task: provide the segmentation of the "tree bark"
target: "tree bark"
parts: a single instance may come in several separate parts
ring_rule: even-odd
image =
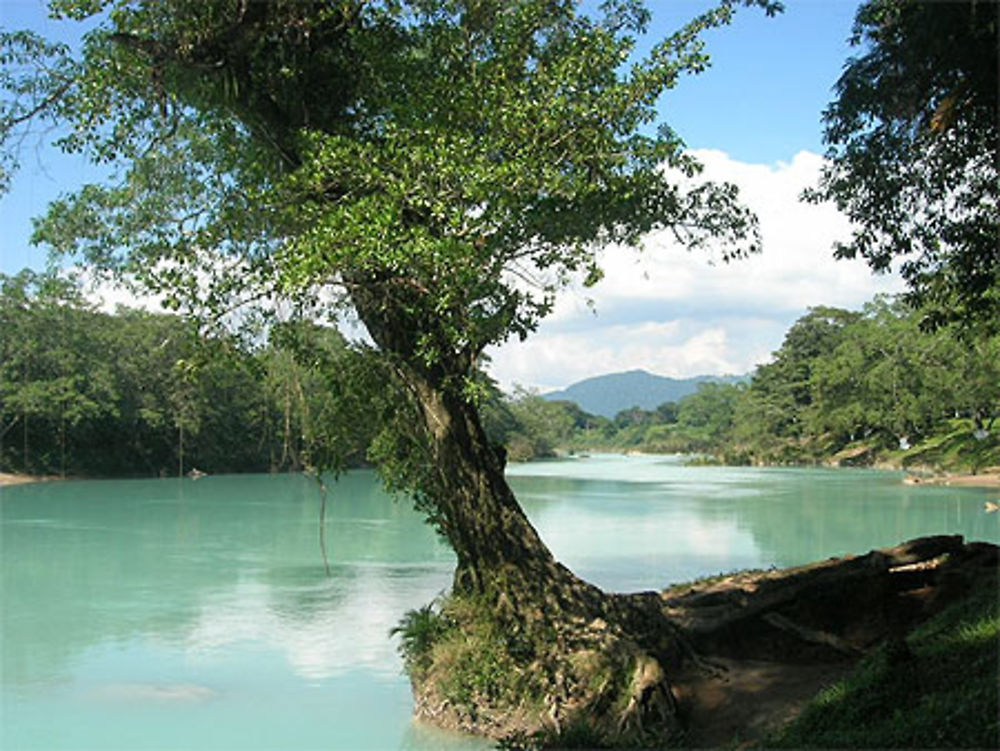
[[[458,557],[452,594],[486,605],[489,618],[505,636],[517,672],[534,676],[536,692],[544,695],[544,709],[535,708],[527,727],[540,728],[556,744],[566,728],[584,725],[592,730],[595,744],[627,739],[631,743],[662,739],[677,731],[679,724],[668,675],[687,652],[680,631],[664,614],[657,594],[613,595],[580,579],[556,560],[524,513],[504,477],[505,457],[502,448],[491,444],[474,405],[462,393],[461,385],[472,370],[471,362],[458,354],[424,366],[409,332],[427,332],[426,322],[392,317],[401,309],[356,293],[355,306],[373,339],[394,364],[395,370],[417,406],[421,444],[428,452],[419,492],[426,495],[436,523]],[[483,695],[462,707],[448,700],[439,689],[449,682],[450,658],[413,678],[417,715],[439,724],[499,737],[510,727],[510,717],[522,711],[522,696],[499,700]]]
[[[363,323],[380,349],[392,360],[397,375],[416,403],[428,454],[429,481],[419,490],[427,495],[435,511],[435,520],[458,558],[454,588],[461,593],[485,595],[522,616],[520,603],[531,601],[534,609],[541,603],[554,610],[569,610],[581,614],[596,612],[602,592],[579,579],[555,559],[522,510],[504,476],[505,460],[502,448],[491,444],[474,405],[462,393],[461,385],[473,372],[473,357],[444,349],[437,361],[426,365],[419,356],[416,335],[430,333],[444,339],[430,318],[413,312],[422,306],[400,304],[399,290],[390,284],[367,281],[354,286],[352,300]]]
[[[528,599],[556,610],[568,610],[581,614],[594,612],[602,592],[578,578],[556,560],[526,516],[506,481],[502,451],[489,443],[474,406],[414,373],[409,373],[408,380],[418,398],[431,444],[431,452],[439,495],[436,501],[442,513],[442,529],[458,557],[455,584],[458,591],[507,597],[507,604],[519,612],[518,601]]]

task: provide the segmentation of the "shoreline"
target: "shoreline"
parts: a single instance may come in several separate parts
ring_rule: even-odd
[[[954,473],[946,472],[933,474],[909,471],[901,467],[884,464],[872,468],[908,472],[902,480],[903,484],[915,486],[921,485],[959,487],[1000,488],[1000,467],[988,467],[978,474],[966,473]],[[0,487],[6,487],[37,483],[60,481],[71,478],[63,478],[56,475],[47,475],[43,476],[24,474],[0,472]],[[600,453],[618,453],[622,455],[661,456],[658,454],[634,451],[622,452],[604,451]],[[813,465],[791,465],[795,466],[815,466]]]
[[[924,476],[917,474],[908,474],[903,480],[904,484],[911,485],[924,485],[958,487],[1000,488],[1000,472],[994,468],[990,468],[979,474],[961,473],[947,473]]]
[[[0,487],[4,487],[47,482],[60,481],[64,479],[58,476],[41,476],[0,472]]]
[[[857,468],[905,472],[902,482],[907,485],[921,485],[980,488],[1000,488],[1000,466],[989,466],[974,474],[969,472],[954,472],[926,467],[904,467],[900,462],[884,461],[854,466],[831,460],[811,462],[773,463],[763,462],[746,465],[730,464],[718,461],[709,454],[686,454],[682,452],[659,453],[637,449],[592,449],[593,454],[615,454],[623,456],[683,456],[695,458],[686,466],[775,467],[796,467],[807,468],[821,466],[846,469]],[[560,457],[587,457],[581,450],[576,450]]]

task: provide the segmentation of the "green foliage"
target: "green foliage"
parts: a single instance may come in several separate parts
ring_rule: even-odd
[[[364,398],[384,417],[370,450],[391,486],[414,494],[432,517],[450,467],[434,467],[415,384],[470,402],[484,398],[476,386],[476,361],[487,346],[530,334],[551,310],[555,293],[575,278],[592,285],[600,278],[596,252],[610,243],[633,245],[650,229],[670,228],[690,247],[713,247],[726,260],[758,249],[757,219],[738,202],[735,187],[693,180],[700,169],[668,126],[653,130],[657,99],[684,75],[698,73],[708,65],[700,34],[729,23],[738,4],[778,10],[770,0],[721,0],[626,68],[649,15],[640,1],[620,0],[583,12],[572,2],[537,0],[330,2],[159,0],[50,0],[56,16],[97,21],[77,60],[26,37],[10,40],[21,67],[0,79],[0,140],[11,149],[17,124],[43,112],[67,128],[60,145],[112,166],[113,178],[57,200],[37,225],[34,240],[163,295],[171,307],[196,314],[213,325],[246,326],[274,319],[276,297],[333,317],[350,305],[376,345],[360,358]],[[286,407],[287,425],[299,419],[310,442],[336,444],[341,398],[298,415]],[[334,456],[314,448],[310,457],[283,446],[282,459],[336,466]],[[271,381],[281,400],[298,387],[275,362]],[[179,393],[179,424],[191,437],[205,431],[184,412],[190,397]],[[327,390],[339,393],[345,382],[325,364]],[[376,399],[372,372],[395,394]],[[524,439],[527,452],[548,452],[551,446]],[[52,55],[63,61],[57,69],[44,64]]]
[[[935,433],[906,450],[887,454],[890,461],[894,461],[904,468],[912,467],[918,469],[929,467],[940,467],[955,471],[966,472],[974,474],[988,467],[996,467],[1000,461],[1000,438],[994,430],[984,437],[978,437],[967,419],[950,420]]]
[[[407,671],[417,683],[430,682],[443,699],[475,716],[478,706],[508,707],[510,711],[538,712],[541,701],[538,685],[539,678],[528,668],[536,648],[523,637],[500,625],[492,605],[475,597],[453,595],[434,605],[409,612],[396,631],[403,638],[400,647],[407,662]]]
[[[405,613],[397,626],[390,630],[390,636],[399,636],[400,640],[398,650],[403,658],[406,672],[412,676],[419,675],[429,667],[432,649],[454,626],[453,622],[442,614],[435,603],[431,603]]]
[[[557,448],[566,446],[574,426],[574,412],[577,408],[566,403],[551,402],[534,393],[515,388],[515,393],[506,404],[514,421],[514,428],[508,431],[505,437],[509,460],[520,461],[532,458],[555,456]]]
[[[207,472],[260,471],[321,466],[331,469],[361,462],[378,423],[354,391],[336,391],[329,375],[345,372],[351,359],[339,333],[312,325],[288,323],[273,330],[271,344],[251,349],[231,337],[205,336],[191,323],[174,316],[121,309],[113,316],[93,309],[72,279],[26,271],[12,277],[0,276],[0,449],[0,467],[7,471],[93,475],[149,475],[182,473],[194,467]]]
[[[923,461],[946,468],[982,467],[999,462],[989,432],[1000,411],[1000,371],[993,353],[1000,344],[1000,337],[942,328],[932,333],[921,329],[922,312],[913,312],[899,301],[879,297],[858,313],[822,308],[812,310],[794,325],[771,363],[759,367],[743,397],[734,402],[732,433],[713,444],[713,453],[747,461],[784,463],[823,460],[851,447],[873,460],[877,454],[902,463]],[[951,440],[952,451],[927,451],[927,443],[956,431],[961,434]],[[959,426],[951,424],[957,416],[966,419]]]
[[[679,405],[678,424],[696,443],[702,443],[702,449],[716,445],[727,437],[732,429],[735,406],[744,391],[744,387],[725,384],[706,383],[700,384],[697,392],[683,399]]]
[[[749,384],[704,383],[677,404],[667,403],[652,411],[635,408],[621,411],[612,422],[554,402],[549,406],[521,396],[502,435],[511,448],[510,458],[527,459],[554,451],[639,450],[656,453],[710,453],[702,461],[712,463],[796,463],[828,460],[844,450],[872,462],[878,457],[904,466],[919,465],[971,471],[1000,464],[995,425],[1000,413],[1000,336],[943,328],[930,333],[921,328],[922,313],[912,311],[898,299],[878,298],[857,312],[821,307],[812,309],[791,327],[771,362],[758,367]]]
[[[963,599],[911,633],[906,639],[913,657],[906,661],[892,660],[884,647],[865,660],[853,675],[821,693],[792,724],[764,742],[765,748],[995,748],[1000,732],[997,710],[999,700],[996,670],[1000,654],[1000,612],[994,580],[980,585],[971,596]]]
[[[875,271],[886,270],[897,257],[910,288],[908,301],[924,309],[931,324],[950,320],[977,321],[995,328],[1000,318],[1000,248],[996,239],[1000,221],[1000,127],[997,115],[1000,8],[994,1],[923,2],[918,0],[868,0],[858,9],[850,42],[860,53],[849,60],[836,88],[837,97],[824,114],[828,161],[818,189],[807,194],[812,200],[832,200],[857,226],[849,243],[836,246],[838,257],[864,257]]]
[[[757,248],[755,220],[737,204],[732,186],[703,185],[684,191],[661,166],[692,175],[698,168],[667,128],[658,136],[644,135],[659,94],[708,64],[698,34],[731,21],[735,2],[725,0],[654,46],[649,56],[626,71],[621,67],[644,28],[645,12],[637,2],[605,4],[598,18],[577,12],[573,3],[493,2],[332,3],[315,9],[309,4],[118,0],[86,42],[82,57],[54,82],[30,68],[2,81],[9,96],[0,112],[12,123],[32,114],[22,95],[37,89],[46,114],[73,126],[63,146],[123,166],[120,183],[88,188],[55,204],[36,235],[59,252],[78,252],[98,266],[130,271],[149,287],[170,292],[178,302],[218,310],[242,290],[291,293],[341,281],[355,305],[369,309],[353,291],[366,290],[421,327],[413,332],[412,354],[430,362],[532,331],[551,306],[552,293],[575,273],[596,281],[595,249],[609,242],[631,242],[654,227],[674,227],[692,246],[716,241],[728,258]],[[26,63],[59,53],[22,34],[7,44]],[[79,19],[95,12],[87,2],[60,0],[51,4],[58,14]],[[192,278],[196,269],[210,274],[209,294]],[[533,285],[512,284],[509,272],[530,276]]]

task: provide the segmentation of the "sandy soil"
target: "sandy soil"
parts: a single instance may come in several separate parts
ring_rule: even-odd
[[[917,476],[909,476],[904,479],[904,483],[915,485],[921,484],[963,487],[977,487],[1000,488],[1000,469],[992,467],[977,474],[946,474],[927,477]]]
[[[56,477],[44,477],[20,474],[13,474],[0,472],[0,487],[50,481],[60,479]]]

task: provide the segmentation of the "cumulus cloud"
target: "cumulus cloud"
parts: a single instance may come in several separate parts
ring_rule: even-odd
[[[874,276],[863,262],[833,260],[831,248],[835,240],[848,238],[851,225],[832,205],[811,205],[798,201],[802,189],[816,184],[823,161],[822,156],[802,150],[789,161],[771,165],[740,163],[719,150],[694,151],[704,166],[704,178],[738,184],[743,201],[758,214],[764,253],[729,263],[715,262],[704,254],[687,252],[666,232],[647,235],[640,251],[614,247],[603,252],[604,280],[592,290],[566,290],[553,314],[527,342],[510,342],[493,350],[490,371],[505,388],[517,383],[545,389],[558,388],[591,375],[638,368],[673,377],[748,372],[778,347],[788,326],[812,305],[856,308],[879,292],[898,292],[902,285],[896,276]]]
[[[824,158],[804,150],[788,161],[771,165],[740,162],[717,150],[695,150],[708,180],[734,182],[740,189],[742,200],[758,214],[763,242],[763,253],[727,264],[679,246],[669,232],[650,233],[639,250],[611,246],[601,256],[606,278],[592,290],[567,289],[557,301],[553,313],[526,342],[511,341],[490,351],[490,372],[505,389],[519,384],[544,390],[561,388],[584,377],[639,368],[671,377],[747,373],[779,347],[786,329],[811,306],[824,305],[856,309],[879,292],[899,292],[903,285],[897,276],[875,276],[863,261],[835,261],[832,255],[833,242],[850,236],[850,224],[832,205],[811,205],[798,201],[802,190],[817,183]],[[145,298],[90,278],[95,296],[110,310],[117,302],[159,311],[158,298]],[[365,337],[362,327],[342,321],[342,331],[351,339]]]
[[[160,313],[164,311],[162,295],[139,292],[132,286],[97,275],[91,269],[78,269],[85,295],[91,303],[97,306],[99,310],[111,314],[115,313],[119,306],[156,313]]]

